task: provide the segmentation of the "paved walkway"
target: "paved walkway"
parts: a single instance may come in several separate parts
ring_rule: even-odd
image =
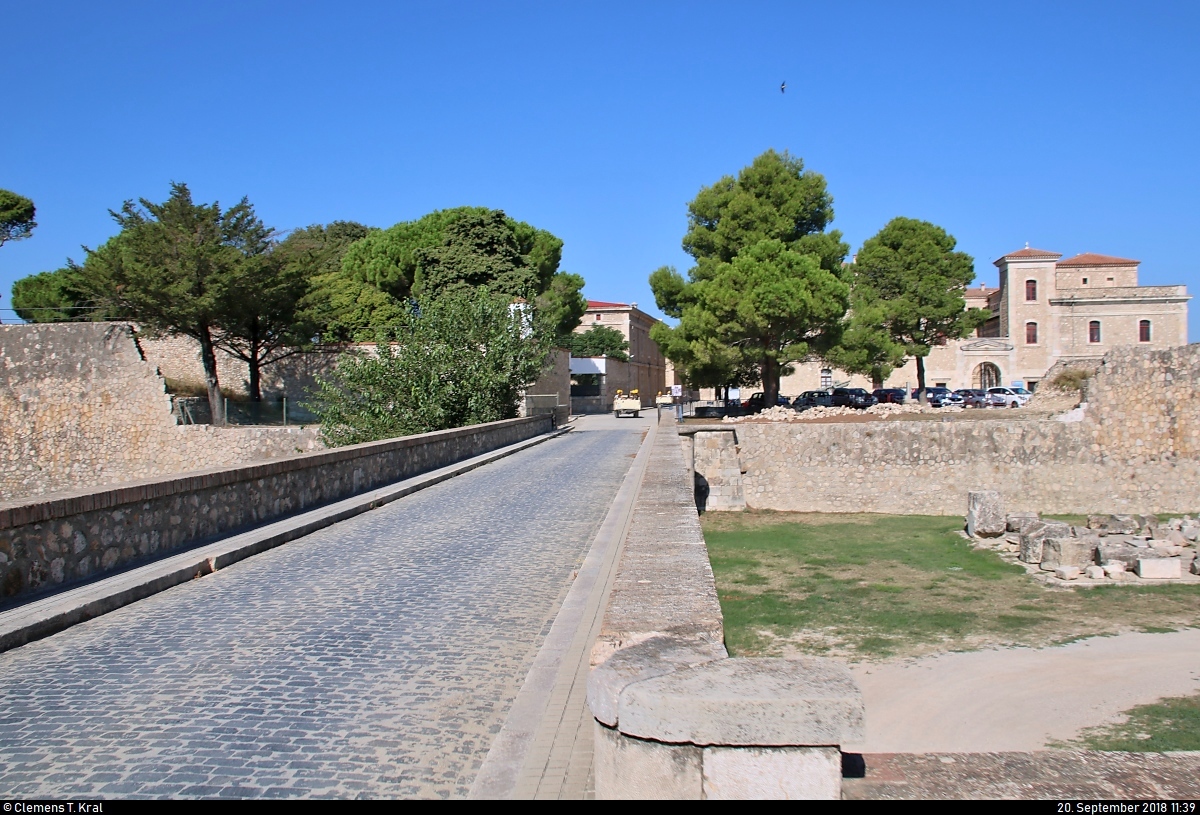
[[[0,797],[461,797],[467,794],[532,666],[639,447],[647,421],[595,419],[569,434],[40,641],[0,654]]]

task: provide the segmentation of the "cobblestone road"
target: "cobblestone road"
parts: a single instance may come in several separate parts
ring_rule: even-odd
[[[51,637],[0,655],[0,797],[464,797],[498,730],[638,446],[642,422],[611,429],[579,430]]]

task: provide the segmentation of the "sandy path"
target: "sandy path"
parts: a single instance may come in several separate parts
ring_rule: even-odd
[[[1070,739],[1083,728],[1112,721],[1124,710],[1162,698],[1200,692],[1200,628],[1162,634],[1135,633],[1096,638],[1047,649],[1018,648],[938,655],[928,658],[851,666],[864,694],[867,724],[867,743],[845,747],[866,752],[939,752],[1026,751],[1043,749],[1048,740]]]

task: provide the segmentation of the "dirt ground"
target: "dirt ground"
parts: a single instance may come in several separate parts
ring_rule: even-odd
[[[867,725],[866,744],[854,746],[857,751],[875,753],[990,752],[1043,750],[1049,742],[1071,740],[1083,729],[1118,721],[1123,711],[1164,698],[1200,692],[1200,628],[1169,633],[1132,633],[1088,639],[1061,646],[1038,649],[1018,648],[942,654],[920,658],[858,664],[850,666],[864,693]]]

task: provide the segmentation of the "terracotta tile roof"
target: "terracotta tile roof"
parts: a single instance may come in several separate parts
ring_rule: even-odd
[[[998,267],[1002,261],[1010,259],[1047,259],[1056,260],[1062,256],[1060,253],[1028,247],[1028,244],[1025,248],[1012,252],[1006,254],[994,262]]]
[[[587,300],[588,309],[622,308],[630,308],[629,304],[591,300]]]
[[[1085,267],[1108,266],[1137,266],[1141,261],[1093,253],[1082,253],[1064,261],[1059,261],[1055,266],[1060,267]]]
[[[999,290],[995,288],[990,288],[985,285],[981,285],[980,287],[974,288],[967,288],[963,294],[967,297],[985,297],[989,294]]]

